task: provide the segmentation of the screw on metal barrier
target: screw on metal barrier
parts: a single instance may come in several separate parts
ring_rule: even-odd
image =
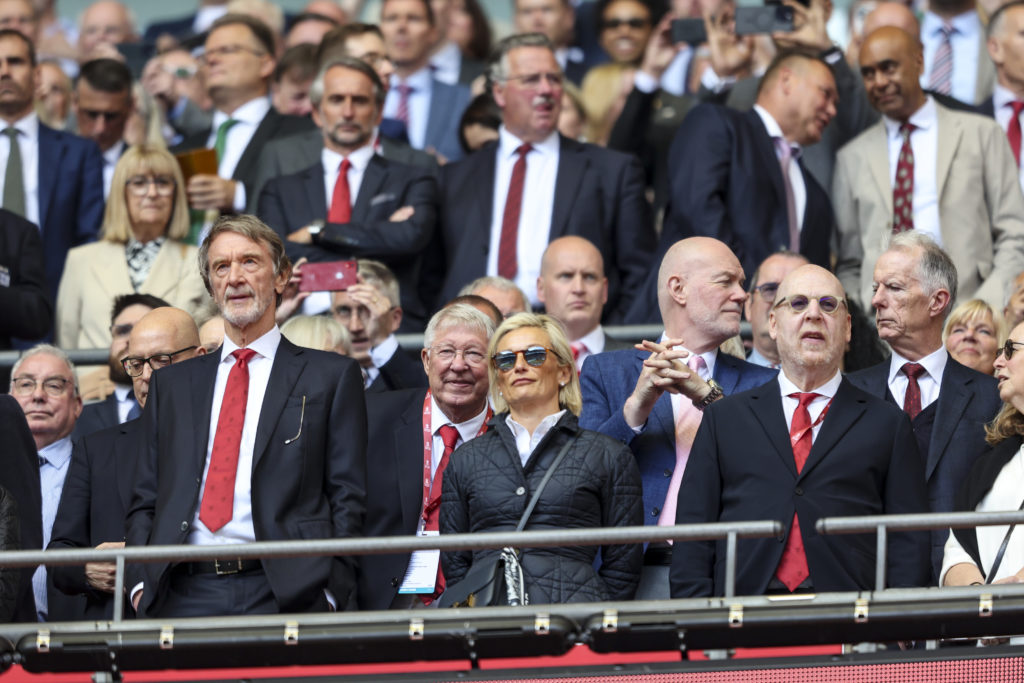
[[[42,629],[37,632],[36,647],[37,652],[42,653],[48,653],[50,650],[50,631],[47,629]]]
[[[602,627],[602,631],[608,633],[615,633],[618,629],[618,617],[617,610],[613,609],[608,609],[603,611]]]
[[[550,615],[547,613],[539,613],[535,615],[534,632],[537,635],[548,635],[550,632]]]
[[[862,624],[868,622],[869,618],[869,601],[864,598],[860,598],[855,601],[854,622]]]
[[[297,645],[299,637],[299,625],[297,621],[287,621],[284,630],[284,645]]]
[[[167,625],[161,628],[159,639],[159,645],[160,649],[165,650],[173,649],[174,633],[174,627]]]
[[[412,618],[409,623],[409,636],[410,640],[416,640],[414,641],[422,640],[424,636],[424,620],[421,618]]]
[[[744,609],[742,604],[735,604],[730,606],[728,618],[730,628],[738,628],[743,626],[743,613]]]
[[[991,594],[982,594],[979,599],[979,617],[990,617],[993,612],[993,600]]]

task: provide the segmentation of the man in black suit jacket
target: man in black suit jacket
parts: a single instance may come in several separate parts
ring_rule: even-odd
[[[38,339],[47,335],[52,329],[53,304],[47,292],[42,245],[37,227],[20,216],[0,208],[0,350],[12,349],[12,337],[24,339]],[[9,377],[9,369],[0,372],[0,386],[7,384]]]
[[[493,94],[504,115],[499,140],[457,163],[445,165],[441,170],[440,236],[430,263],[437,268],[425,276],[425,295],[435,295],[438,302],[450,301],[466,283],[486,274],[512,278],[536,305],[536,282],[544,246],[557,237],[574,234],[592,241],[602,253],[609,278],[609,305],[604,320],[616,321],[649,270],[655,242],[640,164],[634,157],[560,137],[556,127],[561,105],[562,75],[549,41],[540,34],[522,34],[500,42],[492,68]],[[522,186],[517,214],[505,210],[520,147],[526,143],[531,147],[525,154],[525,179]],[[524,78],[538,78],[539,83],[524,83]]]
[[[993,419],[1002,405],[995,378],[973,370],[956,361],[947,351],[943,341],[944,322],[956,297],[957,272],[948,255],[923,233],[912,231],[895,236],[876,263],[873,279],[876,289],[872,300],[879,335],[892,349],[892,359],[847,376],[851,383],[872,395],[903,407],[908,412],[925,466],[929,508],[933,512],[952,512],[956,494],[978,457],[987,450],[984,425]],[[936,530],[931,533],[931,556],[933,585],[938,583],[948,531]],[[904,368],[909,363],[919,365],[924,371],[912,381],[918,388],[919,403],[914,407],[906,401],[911,380]]]
[[[290,280],[291,268],[281,240],[272,229],[250,215],[221,217],[201,247],[202,275],[224,319],[225,337],[221,351],[167,367],[151,378],[143,419],[143,440],[127,522],[127,545],[214,544],[272,540],[341,538],[361,535],[365,502],[365,411],[358,365],[336,354],[299,348],[282,338],[275,323],[276,301]],[[132,604],[141,616],[192,616],[316,611],[347,606],[354,584],[354,562],[347,558],[322,557],[232,561],[229,555],[218,562],[162,563],[128,567]]]
[[[131,502],[135,467],[139,454],[138,444],[142,437],[141,419],[135,419],[90,434],[75,442],[48,549],[75,548],[118,548],[124,546],[126,513]],[[199,343],[198,328],[188,312],[165,306],[152,311],[137,322],[132,330],[125,365],[132,378],[134,393],[144,407],[153,368],[182,361],[205,353]],[[112,617],[115,566],[113,562],[94,562],[81,566],[57,566],[49,568],[54,585],[66,595],[85,595],[84,618],[109,621]]]
[[[258,214],[285,239],[290,258],[305,256],[311,261],[369,258],[384,262],[399,279],[404,315],[420,330],[429,313],[417,289],[422,252],[432,240],[436,213],[436,183],[430,172],[379,157],[375,152],[375,128],[380,122],[385,89],[376,72],[365,62],[349,57],[337,57],[322,66],[310,89],[314,120],[323,132],[318,163],[298,173],[270,180],[261,192]]]
[[[367,511],[365,532],[368,537],[422,534],[437,531],[437,510],[444,467],[445,448],[442,430],[448,425],[458,430],[453,450],[483,432],[490,416],[486,397],[489,388],[487,346],[494,329],[493,320],[467,303],[449,305],[434,315],[427,326],[421,358],[430,384],[428,389],[418,388],[367,395],[368,449],[374,454],[367,467]],[[436,598],[437,553],[425,575],[407,577],[410,553],[387,555],[367,555],[359,559],[357,601],[360,609],[406,608]],[[424,496],[425,460],[429,455],[431,464],[430,484]],[[428,428],[432,436],[431,453],[424,453],[424,433]]]
[[[190,177],[186,187],[190,208],[231,212],[244,210],[249,196],[256,192],[256,163],[263,146],[270,140],[306,130],[314,126],[309,118],[282,115],[274,110],[268,97],[269,84],[275,65],[275,40],[269,28],[260,21],[246,15],[228,14],[215,21],[206,39],[204,52],[206,83],[214,109],[211,129],[185,138],[175,151],[211,148],[218,149],[218,174],[201,173]]]
[[[715,237],[729,244],[740,260],[745,272],[752,273],[769,254],[782,248],[804,254],[811,262],[828,268],[833,219],[828,195],[806,170],[794,150],[817,141],[835,113],[836,91],[835,80],[824,61],[790,52],[776,59],[764,76],[755,109],[743,113],[708,103],[692,109],[672,144],[670,155],[670,198],[662,240],[671,243],[685,236],[700,235]],[[790,157],[788,183],[782,172],[780,155],[784,152]]]
[[[815,523],[821,517],[925,512],[927,506],[922,463],[908,419],[896,407],[866,393],[841,378],[840,363],[850,336],[850,318],[840,283],[831,273],[815,265],[804,265],[783,278],[770,319],[770,330],[778,345],[782,368],[777,380],[712,404],[704,413],[678,494],[676,524],[763,519],[779,520],[786,528],[784,544],[776,538],[740,540],[737,547],[736,595],[801,592],[872,590],[875,578],[875,538],[871,535],[828,537],[816,534]],[[672,555],[671,590],[673,598],[724,595],[725,541],[677,542]],[[887,585],[891,587],[924,586],[929,577],[926,533],[914,532],[889,534]]]

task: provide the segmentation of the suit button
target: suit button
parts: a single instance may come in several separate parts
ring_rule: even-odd
[[[521,496],[525,494],[525,492],[526,492],[524,487],[521,486],[516,489],[515,493],[517,496]]]
[[[666,469],[665,469],[663,473],[664,477],[669,478],[672,476],[672,470]]]
[[[657,517],[660,513],[660,508],[656,507],[652,509],[651,514],[652,517]]]
[[[796,495],[801,496],[804,494],[803,489],[800,487],[796,487],[794,491]]]
[[[183,532],[187,531],[189,527],[189,523],[187,521],[183,521],[181,524],[180,528],[182,532]]]
[[[400,582],[398,578],[394,576],[391,580],[391,583],[392,587],[398,587]]]

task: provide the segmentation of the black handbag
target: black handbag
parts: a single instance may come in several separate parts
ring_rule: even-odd
[[[505,546],[497,556],[472,565],[461,581],[445,590],[439,600],[439,607],[479,607],[529,604],[517,549]],[[514,531],[522,531],[538,501],[543,490],[575,439],[571,438],[561,449],[532,496]]]

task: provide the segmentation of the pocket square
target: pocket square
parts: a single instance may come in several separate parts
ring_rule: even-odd
[[[392,193],[383,193],[375,196],[371,198],[370,205],[375,206],[382,203],[394,201],[396,199],[396,195]]]

